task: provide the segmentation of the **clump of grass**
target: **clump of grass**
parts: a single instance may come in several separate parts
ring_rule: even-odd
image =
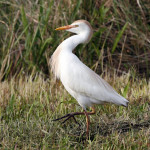
[[[129,78],[131,74],[129,74],[118,77],[115,73],[113,78],[108,74],[103,77],[120,93],[123,93],[125,87],[130,81],[130,87],[125,97],[130,100],[129,108],[124,108],[121,106],[112,105],[96,106],[97,114],[91,117],[90,140],[86,141],[85,127],[85,117],[79,115],[77,119],[81,126],[70,120],[65,124],[61,124],[61,122],[53,122],[52,120],[65,114],[71,112],[82,111],[80,106],[77,103],[66,91],[60,84],[54,85],[52,80],[48,79],[44,79],[43,75],[29,76],[21,77],[17,79],[13,78],[9,81],[0,82],[0,118],[1,124],[0,145],[1,149],[5,148],[9,149],[13,148],[18,149],[57,149],[55,148],[64,149],[70,149],[76,147],[77,149],[90,148],[90,147],[95,149],[101,146],[101,149],[110,148],[128,149],[137,148],[141,149],[148,148],[149,144],[149,135],[148,133],[150,128],[149,111],[150,107],[149,102],[150,83],[147,83],[144,79],[140,80],[133,80],[133,78]]]

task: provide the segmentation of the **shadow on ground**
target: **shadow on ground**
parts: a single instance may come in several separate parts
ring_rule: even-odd
[[[102,135],[103,136],[107,136],[117,131],[119,133],[123,133],[128,132],[132,130],[138,131],[143,129],[146,128],[150,127],[150,120],[148,120],[146,121],[134,124],[130,122],[115,122],[111,124],[100,125],[99,127],[99,125],[95,128],[97,128],[97,132],[93,133],[95,132],[92,130],[91,131],[91,140],[94,139],[95,135],[98,134]]]
[[[135,124],[127,122],[119,122],[106,125],[104,126],[106,127],[102,127],[102,124],[101,126],[97,126],[98,129],[99,127],[99,134],[103,135],[104,136],[111,134],[113,131],[118,131],[120,133],[129,132],[127,131],[134,130],[141,130],[143,128],[148,128],[150,125],[150,120],[143,122],[137,124],[137,123]]]
[[[146,121],[141,122],[133,124],[134,123],[128,122],[114,122],[110,124],[91,125],[90,130],[90,140],[94,140],[95,137],[98,133],[101,136],[108,136],[114,133],[115,132],[119,132],[117,133],[121,134],[131,131],[131,130],[137,132],[140,130],[147,128],[149,128],[150,126],[150,120],[146,120]],[[86,140],[85,126],[84,129],[79,127],[78,128],[74,134],[74,137],[75,135],[77,141],[82,141]]]

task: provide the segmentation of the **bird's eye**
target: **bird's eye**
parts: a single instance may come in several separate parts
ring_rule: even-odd
[[[79,25],[75,25],[75,27],[79,27]]]

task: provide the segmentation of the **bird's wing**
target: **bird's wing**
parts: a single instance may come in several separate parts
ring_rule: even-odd
[[[75,92],[80,94],[84,96],[85,96],[98,100],[106,102],[113,102],[113,98],[114,100],[116,96],[120,96],[121,97],[110,85],[93,71],[85,65],[77,58],[73,57],[76,58],[70,62],[67,67],[68,72],[65,76],[67,83],[67,84],[71,90],[75,91]]]

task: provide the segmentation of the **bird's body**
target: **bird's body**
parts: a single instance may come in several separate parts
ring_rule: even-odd
[[[79,20],[77,21],[76,21],[72,24],[68,26],[58,28],[58,29],[55,30],[66,30],[77,34],[75,35],[74,35],[63,41],[58,47],[54,53],[51,58],[51,67],[54,74],[56,78],[60,79],[65,88],[78,102],[82,108],[86,111],[86,107],[91,107],[95,104],[102,104],[108,102],[113,103],[119,105],[127,106],[128,102],[125,98],[118,94],[109,84],[93,71],[79,60],[79,59],[76,55],[72,53],[76,46],[82,43],[86,43],[91,39],[93,31],[90,25],[87,21],[83,20]]]

